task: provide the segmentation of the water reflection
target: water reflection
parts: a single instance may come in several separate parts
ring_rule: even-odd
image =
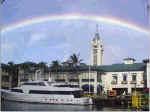
[[[2,111],[110,111],[129,110],[125,108],[115,107],[116,108],[108,107],[102,107],[91,105],[86,106],[76,105],[69,105],[53,104],[47,104],[31,103],[16,102],[10,101],[5,101],[7,100],[3,101],[2,102]]]

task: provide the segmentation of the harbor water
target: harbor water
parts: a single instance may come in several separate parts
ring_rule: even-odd
[[[2,100],[1,107],[3,108],[0,110],[5,111],[128,111],[130,110],[124,107],[101,107],[93,105],[85,105],[87,106],[83,105],[85,106],[81,105],[69,105],[53,104],[46,104],[34,103],[30,103],[18,102],[10,101]]]

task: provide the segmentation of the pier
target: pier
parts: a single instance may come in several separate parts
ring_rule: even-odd
[[[132,95],[116,96],[100,96],[92,97],[93,101],[93,103],[95,106],[106,107],[117,107],[119,106],[134,110],[141,110],[148,111],[149,109],[149,99],[147,95],[144,95],[137,92],[134,96],[134,94]]]

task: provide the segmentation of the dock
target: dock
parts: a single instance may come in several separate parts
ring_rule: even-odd
[[[115,107],[119,106],[127,108],[134,110],[139,110],[148,111],[149,109],[149,100],[148,102],[147,98],[144,97],[139,95],[138,93],[137,96],[122,96],[116,97],[118,96],[114,97],[102,96],[98,96],[91,98],[93,99],[93,103],[95,106],[106,107]]]

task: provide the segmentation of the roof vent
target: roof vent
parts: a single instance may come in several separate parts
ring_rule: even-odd
[[[137,61],[133,58],[125,58],[124,60],[124,64],[134,64],[135,61]]]

